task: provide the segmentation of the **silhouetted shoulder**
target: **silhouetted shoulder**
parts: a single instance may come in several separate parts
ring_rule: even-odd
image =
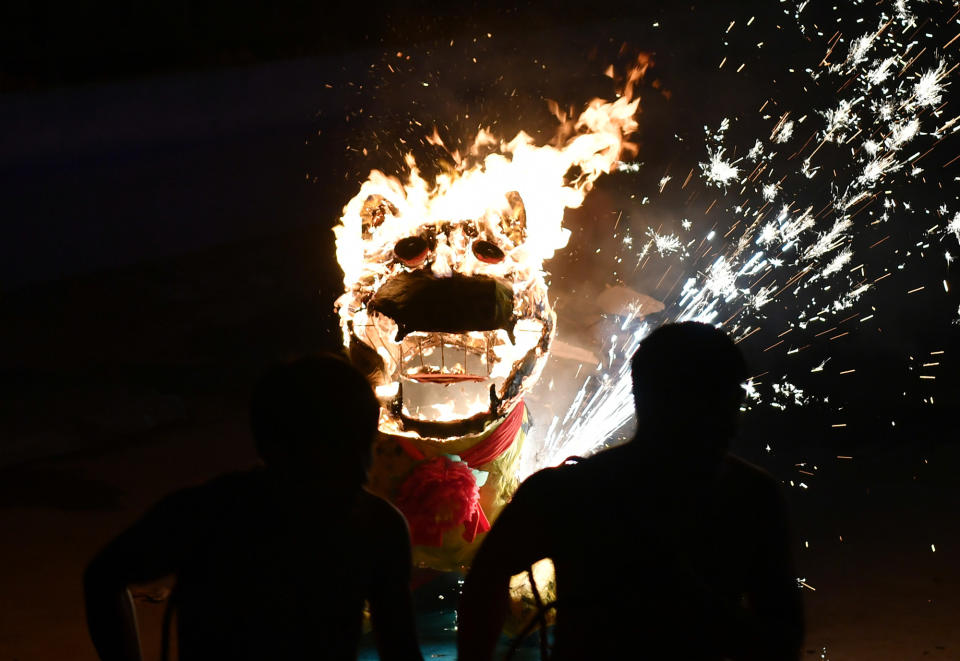
[[[529,527],[521,521],[538,521],[537,528],[545,532],[563,527],[564,519],[571,514],[589,508],[589,503],[594,502],[592,496],[599,490],[601,481],[609,481],[610,475],[605,476],[606,462],[598,462],[593,458],[542,469],[528,477],[513,496],[508,508],[502,512],[498,522],[502,520],[501,529],[508,521],[519,529]]]
[[[624,482],[629,482],[631,486],[648,479],[650,475],[645,456],[629,443],[604,450],[587,458],[575,457],[560,466],[542,470],[527,480],[536,490],[542,491],[555,501],[564,501],[567,506],[576,506],[581,503],[592,499],[583,497],[587,494],[601,495],[611,489],[617,490],[624,486]]]
[[[389,502],[365,490],[360,490],[354,504],[351,517],[355,532],[355,538],[362,541],[364,549],[358,551],[361,555],[370,554],[366,561],[371,565],[370,569],[375,575],[385,579],[392,577],[408,577],[412,564],[410,537],[407,522],[401,513]]]
[[[246,494],[251,494],[264,489],[264,471],[259,468],[223,474],[198,485],[186,487],[170,493],[155,504],[152,510],[178,510],[185,516],[191,518],[210,514],[221,508],[233,505]]]
[[[198,485],[182,488],[165,496],[148,510],[141,521],[148,526],[152,524],[186,528],[195,527],[206,527],[225,513],[249,502],[263,502],[265,487],[264,471],[260,468],[223,474]]]
[[[230,472],[215,477],[200,485],[184,489],[171,495],[173,498],[178,496],[185,501],[193,501],[197,504],[205,503],[213,506],[233,504],[242,495],[264,490],[266,486],[265,471],[259,468],[246,470]]]
[[[355,511],[358,519],[365,522],[372,529],[377,530],[380,534],[405,540],[409,538],[408,526],[404,517],[396,507],[387,501],[365,490],[361,490],[356,500]]]
[[[511,500],[514,508],[520,507],[535,506],[542,501],[549,502],[555,501],[563,492],[570,479],[574,479],[574,473],[571,469],[573,465],[563,465],[556,467],[544,468],[525,479]]]

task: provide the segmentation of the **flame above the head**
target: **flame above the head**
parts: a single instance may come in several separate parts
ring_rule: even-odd
[[[636,130],[639,101],[632,92],[651,62],[644,57],[629,71],[619,96],[614,101],[592,100],[578,116],[568,116],[552,101],[549,107],[559,122],[555,138],[549,144],[539,145],[523,130],[509,140],[499,139],[486,129],[479,132],[465,155],[447,150],[455,165],[427,181],[411,153],[405,157],[407,173],[403,179],[374,169],[345,207],[339,225],[334,228],[338,261],[344,273],[345,294],[337,300],[345,344],[357,339],[378,353],[384,364],[384,381],[375,385],[382,400],[397,393],[400,380],[445,384],[506,378],[501,390],[465,406],[427,405],[433,412],[402,412],[421,419],[459,420],[487,412],[503,411],[533,385],[542,367],[553,331],[554,316],[546,296],[543,262],[568,243],[569,233],[562,225],[565,209],[579,207],[599,176],[612,170],[625,152],[633,154],[637,148],[626,139]],[[442,279],[454,273],[492,277],[513,290],[515,329],[526,330],[515,337],[512,331],[469,333],[453,341],[442,334],[415,334],[406,339],[408,331],[367,307],[382,284],[418,265],[396,257],[397,242],[417,236],[425,229],[464,221],[472,222],[502,251],[497,260],[486,260],[467,249],[469,240],[463,229],[448,227],[438,234],[427,270]],[[462,364],[423,367],[427,344],[451,351],[451,343],[464,350]],[[467,358],[478,352],[483,365],[467,370]],[[444,146],[436,131],[427,141]],[[411,350],[415,352],[417,366],[410,367]],[[381,420],[381,429],[397,427]]]
[[[362,238],[362,212],[365,201],[372,196],[381,196],[396,205],[398,213],[381,230],[377,243],[391,244],[413,229],[428,222],[483,217],[510,191],[518,191],[526,207],[528,238],[524,246],[531,268],[538,271],[544,261],[566,245],[570,233],[561,226],[565,209],[579,207],[599,175],[610,172],[623,152],[635,152],[635,146],[626,139],[637,127],[636,115],[640,99],[633,94],[635,85],[643,76],[651,62],[644,57],[628,73],[621,95],[611,102],[595,98],[576,119],[569,118],[552,102],[551,108],[560,121],[556,138],[548,145],[536,145],[532,137],[522,131],[509,141],[501,140],[486,130],[480,130],[468,152],[473,158],[461,158],[458,152],[452,153],[457,167],[451,172],[440,173],[433,181],[424,180],[412,155],[406,155],[407,176],[404,180],[373,169],[356,195],[345,205],[339,226],[335,227],[337,259],[344,272],[344,284],[348,291],[373,270],[369,253],[372,246]],[[429,141],[443,145],[436,131]],[[567,176],[572,170],[580,171],[572,180]]]

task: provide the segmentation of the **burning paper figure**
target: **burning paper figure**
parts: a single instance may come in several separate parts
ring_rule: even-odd
[[[473,220],[421,224],[393,243],[391,261],[397,268],[367,299],[364,308],[347,321],[351,359],[366,373],[382,398],[381,439],[376,447],[370,487],[392,499],[407,516],[420,561],[446,570],[466,562],[477,534],[489,529],[489,517],[499,510],[516,487],[515,468],[529,420],[521,396],[536,379],[546,359],[555,322],[541,273],[528,274],[518,259],[525,234],[525,210],[519,194],[510,193],[506,209]],[[361,211],[370,237],[379,225],[394,221],[389,202],[369,197]]]
[[[467,158],[452,153],[458,168],[429,183],[422,178],[412,157],[408,157],[409,176],[405,182],[374,171],[346,207],[336,234],[338,260],[344,271],[345,292],[337,302],[344,338],[352,361],[367,375],[381,400],[380,439],[375,447],[369,487],[394,502],[409,519],[417,564],[443,570],[466,567],[483,534],[518,486],[517,467],[530,419],[522,398],[535,383],[547,359],[557,320],[548,300],[542,263],[566,244],[569,233],[561,227],[564,209],[578,206],[598,176],[611,170],[628,144],[623,139],[636,128],[637,99],[632,99],[632,86],[647,67],[645,61],[629,75],[623,95],[614,102],[593,101],[576,120],[561,116],[562,130],[552,145],[538,146],[523,132],[507,143],[481,131]]]

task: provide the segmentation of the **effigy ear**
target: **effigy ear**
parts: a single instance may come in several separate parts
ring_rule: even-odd
[[[505,235],[516,245],[522,244],[526,238],[526,216],[525,205],[518,191],[511,191],[506,194],[508,206],[501,214],[501,228]]]
[[[393,217],[399,216],[399,210],[395,205],[384,197],[378,194],[374,194],[367,197],[363,204],[360,213],[362,221],[362,234],[365,239],[371,238],[372,230],[383,224],[388,216]]]

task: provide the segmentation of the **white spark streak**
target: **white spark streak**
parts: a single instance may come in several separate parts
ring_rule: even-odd
[[[705,283],[705,288],[717,296],[728,298],[735,296],[737,292],[735,287],[736,275],[727,260],[719,256],[709,269],[707,273],[707,279]]]
[[[651,238],[658,253],[662,256],[676,252],[680,249],[682,244],[677,236],[672,234],[661,235],[648,228],[647,235]]]
[[[872,70],[867,74],[866,79],[871,86],[881,85],[892,73],[891,69],[896,62],[895,57],[890,57],[883,60]]]
[[[768,287],[764,287],[755,292],[752,297],[750,303],[754,309],[758,310],[772,300],[772,296],[776,291],[776,286],[770,286]]]
[[[842,141],[844,137],[843,131],[845,128],[855,126],[858,117],[852,112],[855,102],[845,99],[841,99],[835,109],[829,109],[821,113],[826,119],[826,127],[823,134],[824,141]]]
[[[897,161],[894,154],[890,153],[872,160],[865,166],[863,172],[857,180],[860,185],[871,185],[875,183],[888,172],[897,171],[903,166]]]
[[[765,247],[773,244],[777,239],[779,235],[779,228],[772,222],[764,225],[757,239],[757,243]]]
[[[913,95],[913,105],[934,107],[941,103],[943,90],[946,85],[943,81],[947,74],[946,63],[941,60],[936,68],[928,71],[921,75],[920,80],[915,84]]]
[[[933,131],[933,135],[938,139],[942,137],[949,132],[956,131],[960,126],[957,126],[958,121],[960,121],[960,115],[949,120]]]
[[[811,163],[809,159],[805,159],[801,165],[801,172],[806,178],[811,179],[814,177],[819,170],[819,167],[811,167]]]
[[[956,240],[960,243],[960,212],[956,212],[945,228],[945,233],[949,233],[953,234]]]
[[[784,243],[790,243],[797,239],[802,232],[813,227],[815,223],[812,213],[812,207],[808,207],[800,216],[793,220],[785,223],[780,227],[780,234],[783,239]]]
[[[830,263],[821,271],[821,275],[825,277],[837,272],[844,266],[850,262],[852,258],[852,252],[848,247],[830,261]]]
[[[852,70],[858,65],[865,60],[868,52],[872,47],[878,33],[876,32],[866,34],[852,41],[849,50],[848,56],[844,64],[848,71]]]
[[[737,178],[739,172],[738,168],[731,163],[723,159],[723,149],[719,149],[716,153],[710,153],[708,149],[709,162],[699,164],[708,183],[720,187],[724,187],[731,181]]]
[[[914,118],[906,122],[899,123],[894,126],[890,136],[887,141],[888,148],[893,149],[898,149],[906,143],[915,137],[919,129],[919,120]]]
[[[916,26],[916,17],[907,7],[907,0],[896,0],[895,5],[897,12],[897,16],[903,28],[907,29]]]
[[[791,120],[782,123],[777,129],[772,136],[772,140],[777,143],[785,143],[792,137],[794,128],[794,122]]]
[[[783,410],[789,404],[800,406],[808,402],[810,397],[806,395],[803,389],[790,382],[784,380],[779,383],[773,383],[771,387],[773,391],[773,399],[770,403],[771,406]]]

